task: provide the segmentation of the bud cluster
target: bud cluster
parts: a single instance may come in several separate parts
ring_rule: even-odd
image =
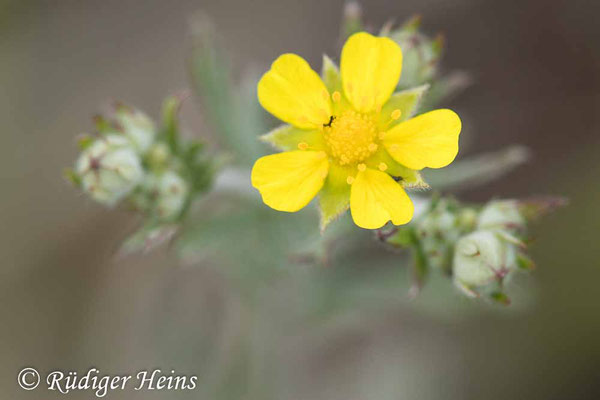
[[[400,45],[403,53],[403,58],[402,75],[399,84],[402,87],[412,87],[431,82],[437,74],[444,44],[444,40],[441,34],[432,39],[418,30],[422,19],[418,16],[412,18],[400,27],[387,33],[389,37]]]
[[[211,162],[200,155],[201,144],[197,142],[184,143],[180,140],[176,114],[180,102],[179,98],[171,97],[165,103],[162,127],[158,127],[148,116],[136,109],[120,104],[115,105],[109,117],[95,117],[96,131],[95,135],[84,135],[79,142],[81,152],[73,169],[67,171],[67,175],[73,183],[94,200],[104,205],[111,207],[121,203],[126,203],[145,216],[150,225],[180,222],[193,196],[205,190],[210,182],[212,174]]]
[[[526,246],[524,240],[528,221],[564,203],[557,199],[525,200],[494,200],[482,206],[467,206],[450,199],[441,198],[432,200],[429,209],[407,226],[389,234],[379,236],[391,246],[412,248],[415,252],[416,271],[421,271],[420,278],[425,275],[423,271],[438,270],[451,277],[456,287],[469,297],[485,296],[502,303],[508,303],[509,299],[504,292],[505,284],[517,270],[530,270],[535,266],[526,253]]]

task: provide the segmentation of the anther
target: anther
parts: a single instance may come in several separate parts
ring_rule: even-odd
[[[308,145],[306,142],[299,142],[297,146],[299,150],[304,150],[308,149],[309,146]]]
[[[382,171],[386,171],[388,167],[384,162],[381,162],[378,166],[379,170]]]
[[[391,114],[392,121],[393,120],[397,120],[401,117],[402,113],[400,109],[395,109]]]
[[[332,100],[335,102],[339,102],[341,99],[341,95],[339,91],[334,91],[332,95]]]
[[[346,180],[347,184],[351,185],[354,181],[354,177],[350,176],[348,176]]]
[[[377,150],[378,146],[377,144],[373,143],[369,144],[368,147],[369,151],[374,152]]]
[[[360,172],[361,170],[361,172],[366,170],[366,165],[363,163],[359,163],[357,167]]]

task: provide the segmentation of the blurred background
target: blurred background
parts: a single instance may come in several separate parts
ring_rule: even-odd
[[[122,210],[110,211],[83,197],[62,178],[61,171],[77,157],[75,135],[93,129],[90,118],[112,99],[124,100],[157,117],[163,97],[189,87],[190,22],[199,10],[210,16],[239,76],[248,70],[262,71],[282,52],[296,52],[319,69],[323,52],[337,57],[343,2],[311,0],[132,1],[0,1],[0,117],[3,143],[0,149],[2,167],[0,305],[2,319],[0,381],[1,398],[46,399],[62,397],[40,388],[26,393],[16,383],[17,372],[27,365],[42,371],[100,369],[102,373],[135,374],[138,370],[158,368],[200,377],[198,390],[181,392],[115,391],[107,395],[115,399],[420,399],[588,399],[600,397],[600,303],[598,299],[600,276],[600,184],[600,27],[597,22],[600,3],[591,1],[373,0],[363,3],[365,21],[377,28],[394,16],[398,23],[421,13],[425,32],[445,34],[446,46],[443,69],[468,71],[474,82],[464,93],[443,105],[459,112],[465,127],[459,158],[517,143],[530,146],[534,158],[519,170],[491,184],[460,193],[461,200],[476,201],[543,194],[568,196],[571,204],[534,225],[531,253],[539,268],[518,282],[516,303],[507,308],[464,299],[445,280],[433,281],[415,301],[405,299],[410,280],[399,262],[396,282],[380,296],[365,267],[358,277],[369,301],[347,295],[320,301],[330,312],[295,313],[312,293],[302,290],[307,268],[293,265],[283,281],[260,277],[260,290],[248,291],[220,265],[202,257],[178,256],[166,246],[147,254],[117,255],[118,247],[139,222]],[[181,110],[185,126],[199,137],[214,141],[199,102],[192,97]],[[243,264],[262,259],[231,256],[229,264]],[[94,398],[90,391],[68,394],[71,399]],[[315,219],[314,213],[292,218]],[[327,301],[345,303],[335,308]]]

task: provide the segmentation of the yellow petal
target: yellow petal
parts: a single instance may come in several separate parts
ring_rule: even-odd
[[[313,151],[290,151],[266,156],[257,160],[253,167],[251,176],[252,184],[261,194],[264,203],[274,209],[279,211],[296,212],[308,204],[322,188],[328,172],[329,164],[325,153]]]
[[[409,197],[398,183],[386,173],[367,168],[365,171],[359,171],[353,183],[352,182],[350,201],[351,212],[354,222],[360,227],[367,229],[377,229],[383,226],[390,220],[396,225],[406,224],[411,220],[414,209],[413,205]]]
[[[403,122],[383,134],[383,142],[390,155],[397,161],[408,168],[419,170],[426,167],[433,168],[440,168],[452,163],[458,152],[458,139],[461,129],[461,121],[457,114],[447,109],[439,109],[418,116],[407,121]]]
[[[258,98],[261,105],[272,114],[281,120],[300,128],[316,128],[328,123],[331,115],[331,102],[329,94],[319,75],[313,71],[307,62],[299,56],[294,54],[284,54],[274,61],[269,71],[265,73],[258,84]]]
[[[402,53],[400,47],[391,39],[384,37],[376,37],[364,32],[360,32],[351,36],[344,45],[341,56],[341,70],[344,93],[357,111],[365,113],[379,109],[389,98],[397,86],[400,76],[402,64]]]

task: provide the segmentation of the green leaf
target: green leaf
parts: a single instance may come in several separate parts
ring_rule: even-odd
[[[417,111],[421,99],[428,89],[430,85],[426,84],[417,87],[401,91],[394,93],[382,108],[379,119],[379,126],[381,130],[388,130],[399,123],[412,117]],[[391,116],[392,112],[397,109],[401,111],[401,115],[399,119],[395,121],[392,121]]]
[[[318,130],[308,130],[300,129],[290,125],[285,124],[278,127],[266,134],[260,137],[260,140],[271,145],[280,150],[287,151],[298,150],[298,143],[306,143],[310,149],[324,149],[325,145],[322,132]]]
[[[120,252],[123,254],[130,254],[140,252],[147,252],[155,248],[160,245],[171,241],[180,228],[179,225],[173,224],[158,225],[153,222],[150,222],[140,228],[128,238],[125,241],[121,247]]]
[[[430,183],[433,188],[438,189],[444,189],[451,188],[456,189],[469,188],[487,183],[502,176],[528,160],[530,152],[525,146],[512,146],[498,151],[484,154],[457,161],[449,166],[442,169],[430,170],[423,171],[426,181]]]
[[[428,111],[437,108],[438,104],[448,101],[451,98],[459,94],[472,84],[472,79],[468,74],[462,71],[456,71],[445,76],[436,78],[431,83],[431,87],[427,95],[424,99],[421,106],[423,111]]]
[[[229,59],[221,49],[213,24],[206,16],[202,15],[193,20],[193,45],[190,63],[190,69],[195,91],[200,96],[207,120],[214,130],[215,136],[235,155],[235,159],[239,164],[249,165],[266,152],[263,145],[257,140],[257,136],[263,133],[268,129],[265,125],[265,114],[257,101],[256,88],[258,77],[253,74],[247,75],[240,84],[234,85]]]
[[[328,225],[332,222],[349,208],[350,194],[350,190],[351,186],[347,183],[347,177],[353,174],[352,168],[339,166],[331,162],[327,178],[319,196],[320,222],[321,232],[324,232]]]

